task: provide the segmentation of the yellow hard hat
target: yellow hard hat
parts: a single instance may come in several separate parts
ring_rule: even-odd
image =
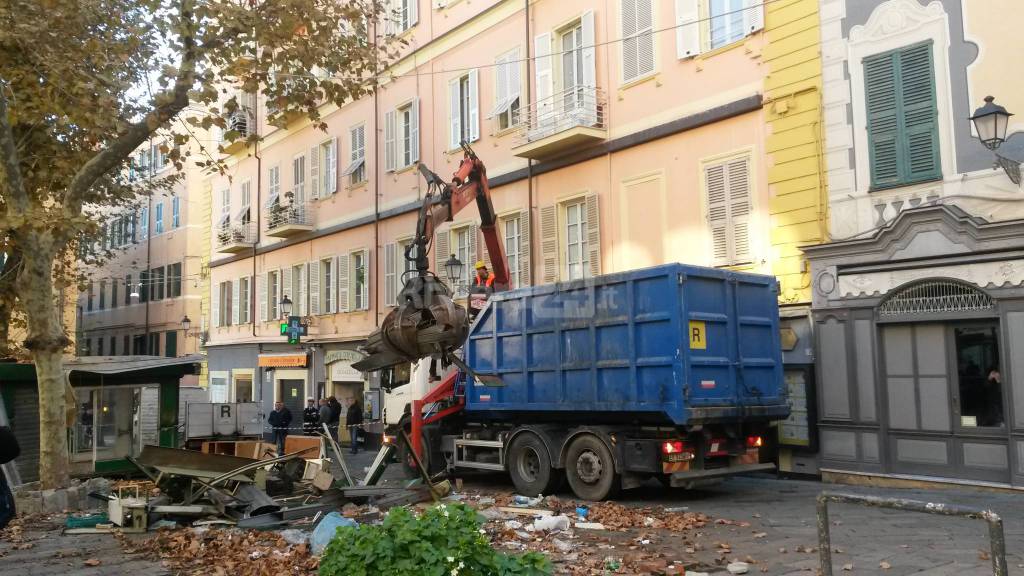
[[[486,267],[486,265],[483,260],[478,260],[475,265],[475,269],[487,268]]]

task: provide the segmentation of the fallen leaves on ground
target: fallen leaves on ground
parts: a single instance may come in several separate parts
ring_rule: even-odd
[[[159,530],[154,537],[139,541],[130,541],[122,536],[122,545],[127,549],[154,559],[160,559],[163,566],[176,574],[187,574],[225,576],[276,576],[286,574],[301,576],[315,576],[318,566],[318,559],[309,554],[308,546],[304,544],[291,545],[278,534],[271,532],[224,530]]]
[[[93,567],[98,566],[102,563],[101,562],[100,560],[95,558],[91,558],[83,561],[83,564],[87,566]]]
[[[847,563],[842,566],[842,570],[847,571],[852,571],[854,565],[851,563]]]
[[[879,567],[883,570],[888,570],[892,567],[890,563],[886,561],[882,561],[879,563]]]

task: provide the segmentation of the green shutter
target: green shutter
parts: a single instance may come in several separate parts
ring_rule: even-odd
[[[868,139],[872,190],[934,179],[941,176],[937,125],[932,44],[928,42],[873,56],[864,60]]]

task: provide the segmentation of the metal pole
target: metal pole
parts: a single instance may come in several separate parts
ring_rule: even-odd
[[[828,498],[826,493],[820,493],[816,499],[817,515],[817,526],[819,542],[819,550],[820,572],[821,576],[832,576],[832,569],[830,535],[828,507]]]
[[[1005,554],[1005,537],[1001,518],[997,514],[987,511],[984,515],[984,519],[988,522],[991,552],[990,551],[993,573],[996,576],[1006,576],[1008,572]]]

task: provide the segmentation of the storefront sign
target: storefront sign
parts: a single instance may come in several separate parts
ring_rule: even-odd
[[[330,381],[347,382],[362,382],[364,378],[361,372],[351,367],[353,363],[362,359],[363,355],[357,351],[351,350],[333,350],[325,353],[325,364],[329,366]]]
[[[258,358],[258,366],[263,367],[306,367],[307,363],[307,356],[304,352],[300,354],[261,354]]]

